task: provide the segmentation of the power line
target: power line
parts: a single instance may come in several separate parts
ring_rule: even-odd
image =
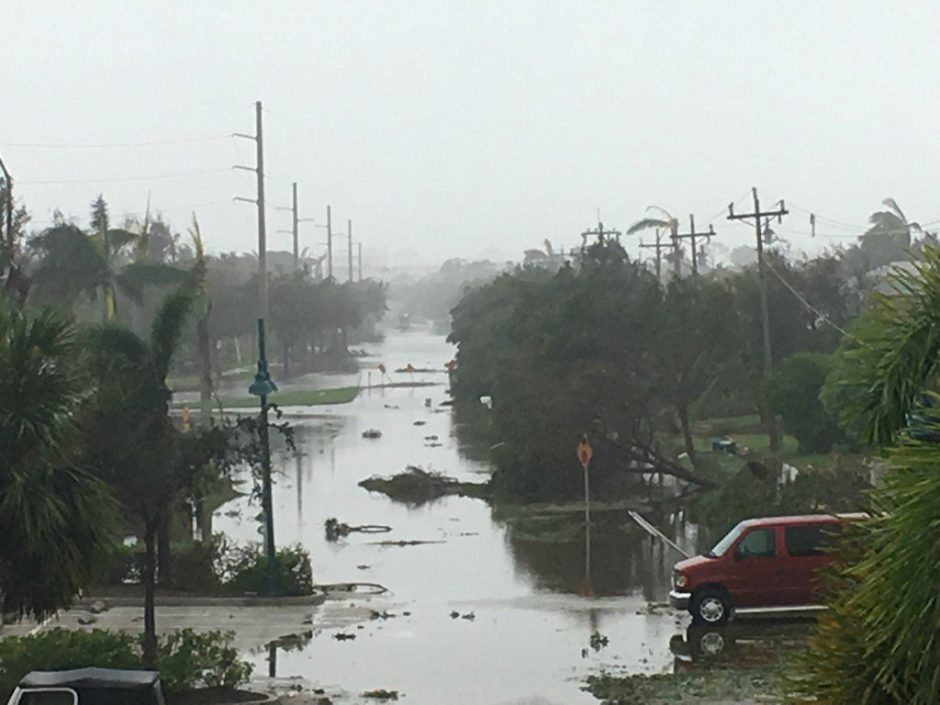
[[[172,179],[221,173],[230,171],[230,169],[210,169],[208,170],[201,170],[163,174],[117,177],[91,178],[85,178],[54,180],[18,180],[18,184],[35,185],[93,184],[98,183],[117,183]]]
[[[48,149],[109,149],[143,147],[152,147],[195,144],[220,141],[230,139],[231,135],[173,140],[112,143],[45,143],[23,142],[8,142],[0,143],[1,147]]]
[[[848,332],[841,327],[830,320],[827,314],[823,313],[815,307],[790,284],[783,277],[773,266],[769,261],[765,261],[766,266],[787,289],[808,309],[815,314],[822,320],[844,336],[850,336]]]

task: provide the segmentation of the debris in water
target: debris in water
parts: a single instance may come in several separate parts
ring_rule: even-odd
[[[590,645],[595,651],[599,651],[610,643],[609,642],[608,637],[602,634],[596,629],[592,634],[589,641]]]
[[[396,617],[398,615],[384,611],[380,612],[373,609],[370,614],[370,619],[376,620],[377,619],[385,620]]]
[[[424,440],[429,441],[436,441],[440,438],[436,435],[429,435],[424,437]]]
[[[456,611],[452,611],[449,616],[453,619],[456,619],[460,617],[460,613]]]
[[[397,701],[399,697],[399,692],[395,690],[378,689],[374,690],[368,691],[362,693],[360,697],[373,699],[392,700]]]
[[[486,498],[492,494],[489,483],[462,482],[435,472],[430,472],[415,466],[408,466],[405,472],[389,477],[374,476],[360,482],[359,486],[370,491],[380,492],[395,500],[411,504],[420,505],[438,498],[451,495]]]
[[[475,614],[474,612],[470,612],[460,616],[462,619],[470,621],[474,621],[475,619]]]
[[[387,546],[393,546],[402,547],[429,544],[441,544],[446,543],[446,541],[434,540],[406,540],[390,541],[386,541],[372,542],[372,545]]]
[[[367,533],[387,533],[391,531],[391,527],[386,525],[365,525],[353,526],[340,522],[335,518],[328,518],[325,523],[326,540],[333,542],[354,532]]]
[[[371,566],[366,564],[359,564],[361,565],[357,565],[357,569],[360,570],[368,570],[372,567]]]
[[[362,437],[368,439],[377,439],[382,437],[382,431],[375,429],[368,429],[362,433]]]
[[[413,422],[413,425],[417,426],[421,426],[426,425],[427,422],[423,420],[417,420]]]
[[[335,634],[334,635],[334,639],[341,641],[357,639],[356,638],[357,635],[349,633],[344,633],[340,632]]]

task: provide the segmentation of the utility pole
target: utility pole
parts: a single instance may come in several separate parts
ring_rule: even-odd
[[[661,251],[670,247],[670,245],[661,242],[662,237],[660,229],[656,229],[656,239],[655,244],[643,244],[641,240],[639,247],[655,249],[655,269],[657,281],[661,281],[661,260],[662,258]]]
[[[4,245],[9,257],[9,264],[12,268],[14,249],[13,218],[14,201],[13,200],[13,180],[1,158],[0,161],[0,169],[4,178],[6,195],[5,200],[5,227],[6,239]]]
[[[670,218],[670,238],[672,243],[673,253],[673,263],[674,277],[677,279],[681,277],[681,256],[680,241],[678,237],[678,220],[675,218]]]
[[[267,561],[267,590],[269,595],[276,593],[276,557],[274,531],[270,447],[268,421],[268,394],[278,390],[268,373],[265,346],[265,320],[268,315],[268,300],[267,279],[263,144],[262,107],[261,100],[255,102],[256,129],[255,136],[235,133],[237,137],[254,140],[256,144],[256,168],[238,165],[236,169],[255,171],[257,179],[256,203],[258,215],[259,297],[257,322],[258,328],[258,366],[255,378],[249,388],[249,393],[260,397],[260,422],[259,431],[262,454],[262,502],[265,525],[265,550]],[[252,202],[252,199],[237,197],[235,200]]]
[[[257,199],[250,199],[237,197],[233,200],[256,203],[257,207],[258,219],[259,294],[259,318],[265,319],[268,314],[268,302],[266,256],[265,204],[264,185],[262,107],[261,101],[256,101],[255,105],[256,121],[256,135],[249,135],[235,132],[233,136],[254,140],[256,144],[256,164],[254,168],[236,164],[235,169],[255,171],[257,180]]]
[[[292,226],[293,248],[293,256],[294,268],[296,271],[299,267],[299,241],[298,222],[299,224],[298,211],[297,182],[292,182]]]
[[[691,239],[692,257],[692,271],[693,275],[698,275],[698,251],[696,245],[696,237],[705,237],[709,239],[716,234],[711,224],[708,231],[696,232],[695,228],[694,215],[690,214],[690,232],[682,234],[676,232],[674,237],[677,241],[686,238]]]
[[[752,190],[754,209],[753,213],[741,214],[734,214],[734,203],[729,204],[728,220],[744,220],[753,218],[755,225],[758,268],[759,299],[761,312],[764,361],[764,375],[765,381],[769,379],[773,370],[773,363],[770,332],[769,312],[766,288],[766,265],[764,261],[763,246],[763,234],[761,224],[761,218],[778,218],[778,222],[782,222],[782,216],[788,214],[783,200],[779,200],[779,206],[776,210],[761,212],[756,186]],[[775,451],[780,449],[780,436],[776,417],[765,405],[765,412],[768,417],[770,450]]]
[[[600,245],[611,239],[616,239],[618,242],[622,234],[620,231],[612,229],[605,229],[602,222],[598,222],[598,225],[596,229],[584,231],[581,235],[582,239],[582,244],[581,251],[584,252],[586,245],[587,238],[594,235]]]
[[[326,226],[327,232],[328,278],[333,278],[333,253],[332,240],[331,217],[331,206],[327,205],[327,222]]]
[[[358,280],[361,281],[362,279],[362,242],[357,242],[358,256]]]
[[[351,219],[347,221],[347,231],[348,253],[349,282],[353,282],[353,251],[352,232]]]

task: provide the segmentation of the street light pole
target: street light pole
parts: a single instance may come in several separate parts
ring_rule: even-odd
[[[268,417],[268,395],[277,390],[277,385],[270,379],[265,352],[265,335],[264,318],[259,318],[257,323],[258,327],[258,359],[256,377],[248,389],[251,394],[260,397],[260,435],[262,455],[262,503],[265,525],[265,551],[267,562],[267,590],[269,595],[275,594],[277,587],[276,575],[277,571],[273,516],[272,479]]]

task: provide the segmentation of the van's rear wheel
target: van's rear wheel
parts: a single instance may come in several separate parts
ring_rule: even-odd
[[[693,623],[700,624],[716,625],[725,624],[731,616],[731,604],[725,592],[715,589],[705,589],[695,594],[690,607]]]

